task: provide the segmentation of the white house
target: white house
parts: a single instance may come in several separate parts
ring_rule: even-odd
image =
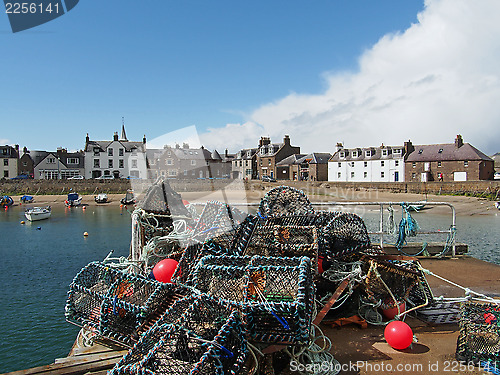
[[[328,165],[328,180],[334,182],[400,182],[404,181],[405,171],[405,165],[404,160],[405,150],[403,146],[387,146],[345,149],[342,144],[337,144],[337,150],[329,160]]]
[[[127,139],[124,126],[122,126],[122,132],[120,140],[116,131],[112,141],[90,141],[88,133],[86,137],[85,152],[85,178],[96,178],[102,176],[112,176],[116,178],[125,178],[129,176],[140,178],[148,178],[146,160],[146,139],[145,135],[142,142],[132,142]]]

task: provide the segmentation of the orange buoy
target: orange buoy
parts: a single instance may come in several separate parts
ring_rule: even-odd
[[[89,235],[88,232],[85,232],[82,234],[86,237]]]

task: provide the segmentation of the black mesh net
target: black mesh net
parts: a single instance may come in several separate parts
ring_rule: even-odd
[[[259,213],[261,217],[272,217],[294,215],[305,215],[313,213],[314,210],[307,196],[300,190],[287,186],[280,186],[270,190],[261,200],[259,208]]]
[[[110,373],[111,375],[126,374],[222,374],[238,373],[246,359],[247,349],[243,326],[236,311],[230,307],[206,296],[196,295],[177,301],[164,315],[140,340],[114,368]]]
[[[463,302],[460,309],[460,319],[459,323],[460,329],[460,333],[457,342],[456,358],[461,361],[479,363],[480,361],[491,362],[496,362],[498,367],[500,363],[500,304],[472,302]]]

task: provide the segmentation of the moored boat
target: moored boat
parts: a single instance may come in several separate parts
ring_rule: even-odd
[[[0,207],[8,207],[12,205],[14,203],[12,198],[11,197],[6,195],[7,196],[0,197]]]
[[[69,207],[79,206],[80,205],[82,201],[82,197],[80,197],[78,193],[69,193],[67,199],[65,202],[65,205]]]
[[[121,203],[125,205],[133,204],[137,203],[136,202],[135,196],[133,190],[130,190],[130,188],[127,192],[125,197],[120,200]]]
[[[29,208],[25,210],[25,217],[30,221],[36,221],[40,220],[47,219],[51,216],[51,209],[50,205],[45,207],[37,207]]]
[[[108,197],[106,193],[101,193],[94,197],[95,202],[98,203],[107,203],[108,201]]]
[[[33,203],[34,201],[34,197],[29,195],[24,195],[20,198],[20,202],[24,204],[29,203]]]

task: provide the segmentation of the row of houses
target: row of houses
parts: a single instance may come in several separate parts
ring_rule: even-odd
[[[251,179],[300,180],[344,182],[407,182],[491,180],[494,175],[494,160],[468,143],[464,143],[461,135],[457,135],[454,142],[447,144],[413,145],[411,140],[400,145],[390,146],[347,148],[338,142],[334,153],[301,153],[300,146],[293,146],[289,136],[285,135],[281,143],[273,143],[269,137],[261,137],[257,147],[243,149],[234,154],[228,152],[220,153],[216,150],[211,151],[203,147],[194,148],[187,144],[166,145],[161,149],[148,149],[145,135],[141,141],[128,141],[123,125],[121,136],[115,131],[112,140],[99,141],[91,140],[87,133],[84,149],[78,152],[69,152],[62,147],[53,152],[43,151],[19,150],[19,146],[0,146],[0,157],[4,158],[0,166],[0,177],[9,178],[19,175],[27,175],[37,179],[63,179],[79,176],[86,178],[154,178],[161,177],[175,179]]]

